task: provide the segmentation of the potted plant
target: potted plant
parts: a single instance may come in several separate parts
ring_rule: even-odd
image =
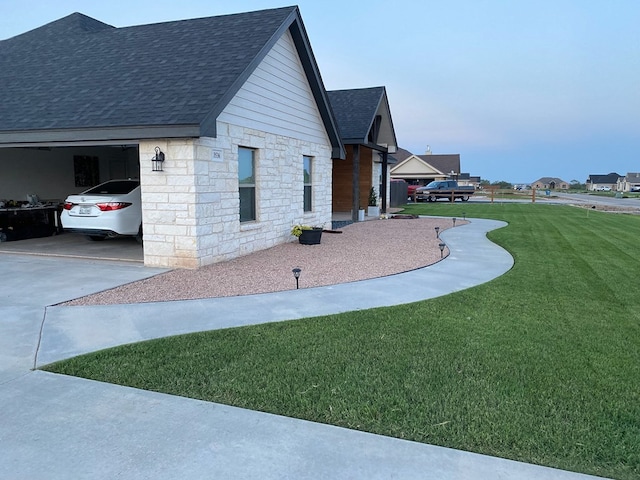
[[[371,187],[369,195],[367,215],[371,217],[380,217],[380,208],[378,205],[378,201],[376,193],[374,187]]]
[[[301,224],[297,224],[292,227],[291,231],[291,235],[298,237],[300,244],[309,245],[320,244],[323,230],[323,227],[305,225]]]

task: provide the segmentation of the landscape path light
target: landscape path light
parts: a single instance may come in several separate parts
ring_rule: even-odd
[[[294,276],[296,283],[296,289],[299,289],[299,278],[301,273],[301,269],[297,267],[292,269],[292,272]]]
[[[439,236],[439,232],[440,228],[441,227],[437,226],[435,227],[434,228],[436,233],[436,237],[438,240]]]
[[[445,243],[439,243],[439,247],[441,252],[441,258],[443,258],[443,254],[445,246],[446,246]]]
[[[456,223],[456,219],[454,216],[452,219],[453,223],[453,227],[455,227]]]
[[[463,220],[467,221],[466,220],[466,212],[463,211],[462,213],[463,217]]]

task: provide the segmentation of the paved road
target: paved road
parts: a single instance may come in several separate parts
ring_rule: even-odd
[[[536,198],[536,204],[564,204],[580,206],[596,207],[599,210],[624,211],[640,214],[640,197],[636,198],[618,198],[595,195],[554,192],[552,196],[547,197],[543,192],[538,191]],[[517,203],[531,203],[531,199],[526,197],[514,198],[511,196],[504,198],[498,194],[494,199],[494,203],[498,204]],[[471,198],[469,203],[488,203],[492,200],[487,196],[479,195]]]
[[[618,198],[595,195],[582,194],[554,193],[561,201],[572,203],[585,205],[599,205],[611,207],[632,208],[640,210],[640,197],[636,198]]]

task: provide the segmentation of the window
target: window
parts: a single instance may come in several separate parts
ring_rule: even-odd
[[[240,207],[240,222],[252,221],[256,220],[256,198],[255,175],[255,150],[239,146],[238,151],[238,159],[239,163],[238,172],[239,187]]]
[[[312,211],[312,157],[307,156],[303,156],[304,195],[304,211],[308,212]]]

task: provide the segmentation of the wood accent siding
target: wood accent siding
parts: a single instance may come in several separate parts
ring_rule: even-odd
[[[290,33],[287,31],[267,55],[217,119],[230,124],[319,144],[330,144],[328,136]]]
[[[333,165],[333,212],[350,212],[352,209],[352,198],[353,147],[347,144],[346,149],[346,160],[334,160]],[[366,209],[368,203],[369,191],[372,185],[371,181],[373,173],[372,150],[361,146],[360,151],[359,200],[360,208]]]

